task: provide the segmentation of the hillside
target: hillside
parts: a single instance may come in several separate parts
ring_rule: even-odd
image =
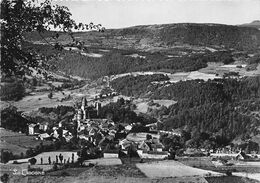
[[[205,24],[183,23],[179,24],[146,25],[144,25],[118,29],[107,29],[104,33],[96,32],[78,32],[74,34],[75,38],[81,41],[84,41],[86,45],[109,47],[126,48],[133,48],[143,50],[151,50],[160,48],[163,49],[180,46],[199,46],[230,49],[231,48],[241,50],[252,50],[259,49],[260,43],[260,31],[250,26],[235,26],[219,24]],[[29,35],[27,36],[28,40],[34,41],[38,41],[42,39],[39,35],[33,34],[33,36]],[[64,43],[70,42],[71,38],[62,34],[58,40]],[[47,32],[44,36],[50,38],[57,33],[54,33],[51,37]]]
[[[260,20],[256,20],[254,21],[250,22],[252,23],[248,23],[240,25],[242,27],[251,27],[255,28],[260,29]]]
[[[138,97],[143,96],[152,99],[165,99],[179,101],[167,109],[163,108],[153,112],[163,122],[161,128],[165,130],[170,130],[178,128],[182,128],[192,133],[204,133],[208,135],[207,139],[214,138],[219,135],[223,136],[219,140],[223,143],[229,142],[237,137],[252,137],[259,134],[259,122],[260,118],[259,113],[260,102],[259,98],[260,94],[260,77],[250,77],[239,80],[233,79],[218,79],[206,81],[198,80],[184,81],[171,84],[167,83],[163,84],[155,84],[150,81],[157,81],[156,78],[152,78],[149,76],[128,76],[114,79],[111,84],[114,89],[124,95]],[[200,142],[191,142],[200,145],[205,139]],[[167,116],[166,118],[162,116]]]

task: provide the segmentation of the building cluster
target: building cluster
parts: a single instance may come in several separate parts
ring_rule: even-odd
[[[30,135],[34,135],[37,140],[50,140],[54,141],[60,138],[61,137],[65,138],[66,142],[69,142],[73,137],[72,132],[70,132],[66,126],[61,122],[57,125],[53,127],[51,129],[48,123],[39,124],[41,123],[33,124],[29,124],[28,127],[28,134]],[[71,123],[70,125],[72,125]]]
[[[168,156],[168,152],[163,151],[163,146],[159,139],[160,133],[167,133],[164,131],[157,131],[156,123],[148,125],[149,129],[155,133],[129,133],[135,124],[116,124],[110,119],[104,119],[100,118],[101,103],[97,102],[88,102],[84,97],[81,102],[81,106],[76,110],[74,117],[71,122],[62,123],[62,121],[55,126],[50,129],[49,125],[48,123],[36,124],[31,124],[28,126],[29,130],[29,135],[38,135],[37,138],[41,140],[55,140],[61,137],[65,138],[66,142],[68,142],[75,136],[79,139],[80,143],[79,144],[83,147],[87,144],[91,144],[95,147],[99,147],[104,153],[104,156],[118,156],[119,151],[127,153],[130,147],[138,153],[140,157],[145,158],[149,158],[162,159]],[[175,134],[178,132],[168,132]],[[74,128],[74,132],[70,131]],[[110,147],[111,151],[109,149]]]

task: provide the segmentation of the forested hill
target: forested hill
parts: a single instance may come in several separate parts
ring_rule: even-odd
[[[225,48],[229,49],[232,48],[240,50],[252,50],[259,49],[260,43],[260,32],[258,29],[251,27],[245,27],[217,24],[205,24],[183,23],[177,24],[148,25],[143,25],[119,29],[108,29],[103,33],[92,31],[94,32],[79,32],[74,34],[77,39],[84,42],[89,45],[96,45],[109,47],[132,48],[139,48],[164,47],[168,47],[177,46],[185,44],[187,45],[206,46],[218,48]],[[27,34],[27,38],[34,41],[41,40],[41,37],[33,33],[33,37]],[[69,38],[63,35],[58,39],[61,41],[68,41]],[[44,35],[48,37],[48,33]]]
[[[115,31],[119,35],[126,36],[135,35],[140,38],[140,42],[145,41],[144,39],[152,39],[151,41],[154,45],[156,42],[167,46],[171,46],[185,44],[205,46],[216,46],[229,48],[242,49],[254,49],[259,47],[260,43],[260,31],[254,28],[239,27],[235,26],[216,24],[196,24],[187,23],[183,24],[170,24],[160,25],[144,26],[140,26],[132,27]]]
[[[185,128],[188,132],[197,131],[209,134],[209,136],[220,135],[224,138],[223,140],[227,142],[237,137],[246,136],[253,136],[259,134],[260,116],[260,77],[250,77],[239,80],[235,79],[221,79],[205,81],[201,80],[196,80],[184,81],[173,84],[160,84],[156,85],[146,82],[145,76],[132,77],[128,76],[128,77],[119,78],[112,81],[112,87],[118,91],[125,95],[134,96],[146,95],[153,99],[169,99],[178,101],[178,103],[173,105],[167,109],[163,108],[159,111],[157,111],[157,114],[168,115],[168,118],[162,119],[163,123],[162,128],[165,130],[169,130],[177,128]],[[140,81],[138,86],[143,86],[141,87],[135,87],[136,80]]]

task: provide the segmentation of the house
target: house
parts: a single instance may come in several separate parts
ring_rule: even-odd
[[[114,130],[110,130],[108,134],[115,137],[116,131]]]
[[[58,131],[55,129],[53,132],[53,136],[54,138],[58,138],[59,136]]]
[[[89,137],[83,134],[82,134],[78,136],[79,139],[83,139],[88,141],[89,139]]]
[[[37,124],[29,124],[28,127],[28,134],[30,135],[34,135],[39,133],[39,125]]]
[[[95,128],[91,128],[89,131],[89,135],[91,136],[96,134],[97,130]]]
[[[148,124],[144,127],[149,127],[150,131],[158,129],[157,128],[157,122],[155,123]]]
[[[205,156],[205,154],[199,149],[191,148],[187,148],[184,153],[185,155],[192,156]]]
[[[65,138],[66,142],[68,142],[74,137],[71,135],[67,135],[63,138]]]
[[[159,132],[162,134],[167,134],[174,135],[181,136],[181,132],[177,131],[178,130],[166,131],[160,130]]]
[[[118,158],[118,152],[104,152],[103,154],[104,158]]]
[[[161,152],[156,152],[150,151],[146,152],[142,151],[137,151],[139,156],[144,159],[164,159],[168,157],[168,152],[165,151]]]
[[[158,152],[162,152],[163,150],[163,145],[161,143],[158,143],[150,145],[152,146],[153,151]]]
[[[47,122],[39,125],[39,129],[45,132],[46,130],[47,132],[48,127],[48,123]]]
[[[139,149],[147,151],[150,151],[151,149],[148,144],[144,141],[142,142],[138,145],[138,147]]]
[[[131,146],[132,142],[127,140],[128,139],[124,139],[119,141],[119,145],[120,145],[122,149],[126,149]]]
[[[51,137],[50,136],[48,133],[42,133],[44,134],[39,134],[38,136],[40,140],[44,140]]]
[[[132,125],[127,125],[126,127],[125,125],[125,130],[128,131],[130,131],[132,129]]]
[[[245,160],[250,158],[251,157],[247,155],[243,152],[241,151],[237,154],[236,159],[239,160]]]

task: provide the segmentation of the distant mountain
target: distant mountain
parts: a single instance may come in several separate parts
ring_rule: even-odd
[[[219,48],[225,48],[229,49],[231,48],[239,50],[252,50],[259,49],[260,45],[260,31],[252,27],[236,26],[217,24],[206,24],[184,23],[180,23],[178,24],[145,25],[137,26],[119,29],[107,29],[104,33],[96,32],[79,32],[74,34],[75,38],[86,43],[87,45],[98,46],[113,47],[125,49],[134,48],[132,49],[150,50],[154,48],[171,48],[185,45],[188,46],[201,46]],[[69,41],[68,36],[60,36],[59,39],[64,43]],[[35,40],[36,36],[31,37],[27,35],[30,40]],[[257,22],[254,23],[256,26]]]
[[[240,25],[242,27],[251,27],[255,28],[260,29],[260,20],[257,20],[253,21],[253,22]]]

